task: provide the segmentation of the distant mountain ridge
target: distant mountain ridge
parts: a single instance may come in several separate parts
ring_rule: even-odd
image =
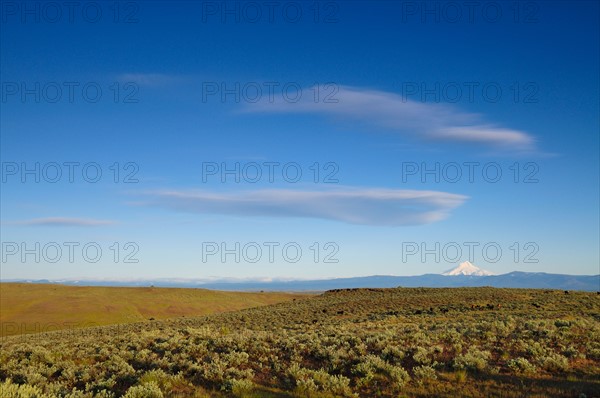
[[[460,274],[455,275],[433,274],[426,274],[418,276],[395,276],[375,275],[371,276],[317,280],[247,280],[243,281],[229,280],[171,279],[137,280],[124,281],[112,280],[4,280],[1,282],[44,283],[57,283],[69,285],[92,286],[144,286],[201,288],[217,290],[240,291],[320,291],[344,288],[380,288],[403,287],[477,287],[486,286],[502,288],[531,288],[592,291],[600,291],[600,275],[578,275],[552,274],[540,272],[522,272],[516,271],[505,274],[497,275]]]

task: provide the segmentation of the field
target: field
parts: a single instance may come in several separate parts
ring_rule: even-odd
[[[163,319],[177,317],[198,316],[242,309],[281,302],[304,297],[298,294],[276,293],[248,293],[215,291],[200,289],[160,288],[88,287],[42,284],[1,283],[0,288],[0,336],[85,327],[138,322],[151,319]]]
[[[199,317],[190,317],[27,335],[4,337],[0,349],[0,376],[2,397],[262,397],[470,397],[589,397],[600,396],[600,295],[593,293],[519,289],[469,288],[445,289],[399,288],[395,289],[356,289],[329,291],[323,294],[272,305]]]

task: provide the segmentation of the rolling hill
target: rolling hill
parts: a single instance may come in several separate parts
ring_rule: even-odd
[[[139,287],[92,287],[39,284],[0,283],[0,336],[85,327],[136,322],[152,319],[163,319],[176,317],[199,316],[237,310],[288,301],[306,297],[305,295],[285,293],[259,293],[225,292],[199,289]]]

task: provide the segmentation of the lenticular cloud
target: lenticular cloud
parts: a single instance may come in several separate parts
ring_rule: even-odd
[[[523,153],[536,151],[535,139],[526,132],[498,126],[485,121],[480,115],[464,112],[453,106],[435,103],[427,103],[410,100],[394,93],[346,86],[340,86],[331,102],[315,101],[309,96],[304,96],[298,102],[286,101],[280,96],[276,96],[274,101],[265,100],[247,104],[243,111],[250,113],[310,113],[341,117],[345,119],[352,119],[399,132],[413,134],[423,139],[448,142],[478,144],[491,148]]]
[[[233,193],[218,193],[206,191],[168,191],[152,192],[148,194],[151,198],[149,204],[192,213],[229,215],[251,217],[287,217],[323,219],[353,224],[395,226],[426,224],[442,220],[448,216],[452,210],[465,202],[468,197],[455,194],[433,191],[378,189],[352,189],[328,191],[301,191],[272,189],[268,190],[245,191]]]

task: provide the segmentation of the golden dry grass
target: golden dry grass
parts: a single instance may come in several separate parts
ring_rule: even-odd
[[[287,293],[253,293],[214,291],[203,289],[184,288],[126,287],[91,287],[41,284],[0,283],[0,336],[4,336],[84,327],[138,322],[153,318],[158,320],[179,317],[201,316],[284,302],[306,297],[306,295]]]

